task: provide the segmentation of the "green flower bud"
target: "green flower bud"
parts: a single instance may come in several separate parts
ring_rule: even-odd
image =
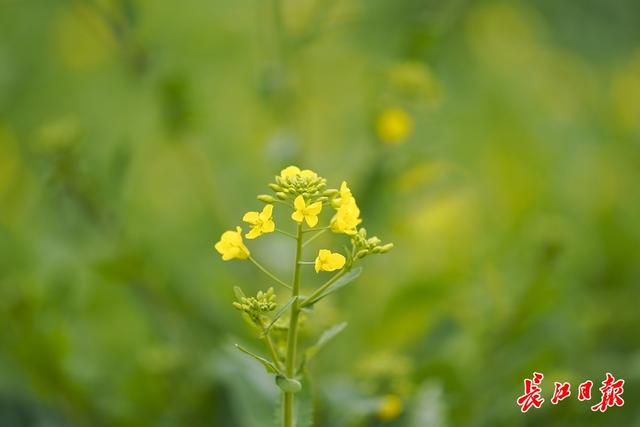
[[[258,195],[257,198],[260,201],[269,204],[271,204],[275,202],[275,200],[272,196],[268,195]]]
[[[381,242],[381,240],[376,236],[373,237],[367,240],[367,244],[370,246],[378,246]]]
[[[332,197],[338,194],[340,192],[336,189],[328,189],[323,192],[323,195],[328,197]]]
[[[363,249],[363,250],[358,251],[356,255],[357,258],[362,258],[368,255],[369,251],[367,249]]]
[[[277,194],[276,192],[276,197],[277,197],[282,200],[286,200],[287,199],[287,195],[286,194],[282,192],[278,192]]]
[[[282,191],[282,187],[277,184],[273,183],[270,183],[269,186],[274,192],[278,192]]]
[[[381,247],[381,249],[380,253],[387,253],[393,249],[394,245],[392,242]]]

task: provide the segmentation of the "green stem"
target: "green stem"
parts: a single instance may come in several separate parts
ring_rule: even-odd
[[[292,234],[278,228],[275,228],[275,231],[290,237],[296,239],[296,236]]]
[[[310,228],[303,231],[303,233],[307,233],[310,232],[326,230],[330,228],[330,226],[328,226],[324,227]]]
[[[249,256],[249,258],[256,266],[259,269],[275,281],[285,287],[289,289],[292,289],[292,287],[274,275],[270,272],[264,267],[256,261],[253,257]]]
[[[324,228],[326,229],[323,229],[311,237],[306,241],[303,243],[303,247],[304,247],[310,243],[312,241],[324,233],[328,230],[328,228]]]
[[[300,308],[297,298],[291,305],[290,321],[287,340],[286,369],[286,374],[288,378],[293,378],[295,371],[295,365],[297,345],[298,324],[298,320]],[[295,261],[294,277],[293,282],[292,297],[298,296],[300,288],[300,263],[302,255],[302,224],[299,224],[297,230],[297,241]],[[294,398],[293,393],[286,392],[283,398],[283,427],[293,427],[293,404]]]
[[[301,303],[299,307],[302,308],[306,306],[309,301],[313,301],[313,299],[322,293],[338,279],[347,272],[343,269],[340,271],[331,278],[321,286],[315,290],[312,294]]]

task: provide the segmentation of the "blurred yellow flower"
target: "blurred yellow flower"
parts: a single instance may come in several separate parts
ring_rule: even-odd
[[[267,204],[260,213],[252,211],[246,213],[243,218],[243,221],[248,223],[253,226],[250,231],[244,236],[249,239],[254,239],[265,233],[269,233],[275,231],[275,224],[272,219],[273,205]]]
[[[318,216],[321,211],[322,207],[322,202],[317,202],[313,203],[307,206],[303,196],[299,195],[294,201],[294,206],[296,210],[291,216],[294,221],[301,223],[304,219],[309,226],[310,227],[314,227],[318,222]]]
[[[250,254],[248,248],[244,245],[242,237],[242,228],[238,226],[235,231],[227,231],[222,234],[220,241],[215,244],[215,250],[221,254],[224,261],[227,261],[235,258],[243,260],[248,258]]]
[[[335,207],[337,208],[345,204],[351,203],[349,202],[353,199],[354,199],[350,189],[349,188],[346,182],[347,181],[343,181],[340,188],[339,193],[339,197],[335,199]],[[355,204],[355,199],[354,202]]]
[[[360,211],[353,196],[351,196],[346,202],[342,202],[331,222],[331,231],[338,233],[343,233],[349,235],[354,235],[357,231],[356,227],[363,221],[359,217]]]
[[[346,259],[342,254],[338,253],[333,253],[329,250],[321,249],[315,261],[315,270],[317,273],[321,271],[325,271],[330,272],[341,268],[345,265]]]
[[[390,394],[384,396],[381,400],[378,409],[378,416],[380,420],[386,421],[390,421],[395,419],[402,413],[403,409],[403,401],[396,395]]]
[[[281,171],[280,176],[282,178],[286,178],[291,177],[297,175],[308,178],[316,178],[317,174],[313,171],[308,169],[302,170],[296,166],[289,166]]]
[[[412,131],[413,127],[413,122],[410,116],[405,110],[398,108],[391,108],[383,111],[378,117],[376,124],[377,135],[383,142],[391,144],[398,144],[404,141]]]

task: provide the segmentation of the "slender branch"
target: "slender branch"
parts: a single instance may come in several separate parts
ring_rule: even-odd
[[[328,230],[328,228],[324,228],[326,229],[323,229],[311,237],[306,241],[304,242],[302,246],[304,247]]]
[[[282,369],[282,363],[279,356],[278,355],[270,335],[270,332],[265,330],[263,326],[263,330],[264,338],[265,342],[278,369]]]
[[[276,199],[274,199],[274,202],[277,203],[282,204],[288,207],[293,208],[293,205],[282,200]]]
[[[299,263],[297,264],[304,265],[314,265],[315,263],[315,261],[299,261]]]
[[[317,231],[326,230],[330,228],[330,226],[325,226],[327,227],[321,227],[311,228],[301,231],[304,233]]]
[[[275,281],[285,287],[289,289],[293,288],[288,284],[283,281],[270,272],[264,267],[260,264],[251,256],[249,256],[249,258],[256,266],[259,269]]]
[[[323,292],[337,280],[346,273],[346,270],[343,268],[331,278],[321,286],[314,291],[308,298],[304,299],[300,305],[300,309],[301,308],[305,307],[309,301],[311,301],[318,296]]]
[[[295,239],[296,239],[296,236],[292,234],[278,228],[275,228],[275,231],[292,238]]]

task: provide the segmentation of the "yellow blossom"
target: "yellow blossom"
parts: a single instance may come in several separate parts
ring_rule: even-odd
[[[296,166],[290,166],[282,170],[280,174],[281,178],[286,178],[294,176],[299,175],[306,178],[317,178],[317,174],[311,170],[308,169],[302,170]]]
[[[294,201],[294,206],[296,210],[291,216],[293,220],[300,223],[304,220],[306,221],[309,227],[314,227],[318,222],[318,216],[321,211],[322,207],[322,202],[317,202],[313,203],[307,206],[303,196],[299,195]]]
[[[402,413],[403,409],[403,401],[396,395],[390,394],[383,397],[380,402],[378,409],[378,417],[383,421],[390,421],[395,419]]]
[[[338,233],[343,233],[349,235],[354,235],[357,231],[357,226],[363,221],[359,218],[360,214],[360,211],[356,203],[355,198],[351,197],[346,203],[342,202],[331,222],[331,231]]]
[[[322,271],[326,271],[330,272],[341,268],[345,265],[346,259],[342,254],[338,253],[333,253],[330,251],[325,249],[321,249],[315,261],[315,271],[318,272]]]
[[[411,132],[413,127],[413,121],[407,112],[402,109],[396,108],[392,108],[384,111],[378,117],[376,124],[376,129],[378,136],[383,142],[391,144],[397,144],[403,142]]]
[[[220,241],[215,244],[215,250],[221,254],[224,261],[227,261],[235,258],[240,259],[247,259],[250,254],[248,248],[244,245],[242,237],[242,231],[241,227],[236,227],[236,231],[227,231],[222,234]]]
[[[250,231],[244,236],[249,239],[254,239],[265,233],[269,233],[275,231],[275,225],[272,218],[273,205],[267,204],[260,213],[252,211],[245,214],[242,221],[249,223],[252,227]]]

